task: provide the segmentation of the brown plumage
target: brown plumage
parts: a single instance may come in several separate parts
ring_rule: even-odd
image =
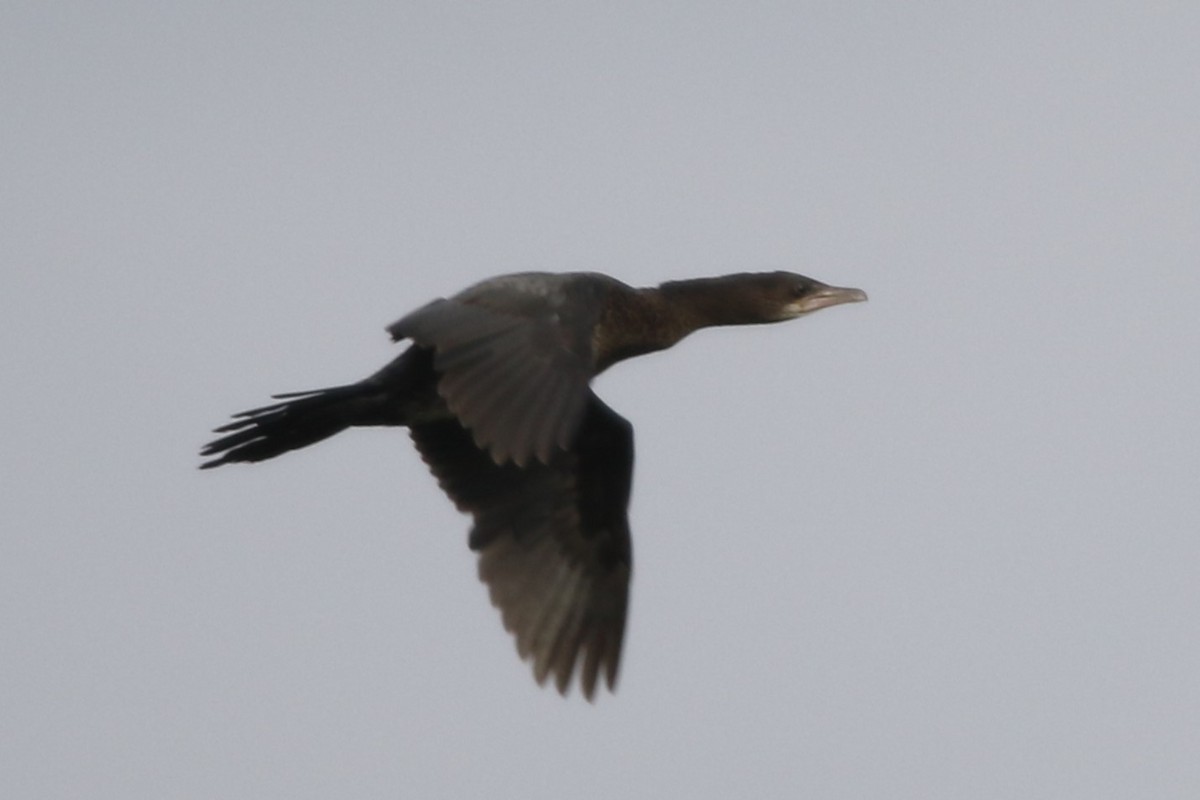
[[[867,299],[861,290],[836,288],[793,273],[773,272],[664,283],[658,288],[636,289],[604,275],[592,273],[522,273],[485,280],[448,299],[434,300],[388,327],[394,340],[409,339],[413,344],[379,372],[353,385],[274,396],[283,402],[239,413],[234,421],[215,430],[223,435],[204,447],[202,468],[267,459],[321,440],[351,426],[404,426],[448,497],[475,520],[468,543],[479,555],[479,571],[522,657],[531,661],[539,684],[551,676],[564,694],[578,666],[582,693],[591,700],[601,673],[610,689],[615,685],[623,639],[631,565],[631,546],[627,515],[633,463],[633,427],[592,393],[589,380],[621,359],[668,348],[701,327],[782,322],[831,305]]]

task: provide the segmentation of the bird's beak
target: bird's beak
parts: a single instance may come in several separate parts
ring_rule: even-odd
[[[868,299],[866,294],[862,289],[827,286],[823,285],[797,301],[796,306],[799,313],[808,313],[823,308],[840,304],[865,301]]]

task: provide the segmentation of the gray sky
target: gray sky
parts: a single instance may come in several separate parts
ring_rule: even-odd
[[[8,3],[0,13],[3,401],[7,422],[0,462],[0,796],[18,798],[632,797],[1189,798],[1200,796],[1200,320],[1200,5],[1181,3],[259,3]],[[782,267],[869,291],[872,301],[777,327],[702,332],[673,351],[620,365],[597,388],[637,429],[633,603],[620,690],[591,704],[535,687],[476,579],[466,528],[399,431],[360,431],[265,465],[197,473],[195,452],[213,425],[274,393],[356,380],[394,355],[382,327],[415,306],[493,274],[534,268],[602,270],[631,283]]]

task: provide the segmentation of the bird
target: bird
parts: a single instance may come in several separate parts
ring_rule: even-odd
[[[409,346],[377,372],[356,383],[271,396],[277,402],[236,414],[201,451],[201,468],[262,461],[318,442],[352,426],[403,426],[446,496],[473,521],[467,544],[478,556],[478,574],[539,685],[552,676],[557,690],[565,696],[575,674],[583,697],[592,702],[600,679],[615,692],[624,638],[632,563],[628,512],[634,460],[633,426],[592,392],[590,381],[618,361],[669,348],[700,328],[783,322],[826,307],[867,300],[862,289],[834,287],[796,273],[776,271],[672,281],[640,289],[598,272],[524,272],[489,278],[449,297],[427,303],[385,328],[395,343],[407,339]]]

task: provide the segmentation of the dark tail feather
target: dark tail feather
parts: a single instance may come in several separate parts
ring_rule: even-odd
[[[215,429],[215,433],[227,434],[205,445],[201,451],[201,456],[218,456],[201,464],[201,470],[228,463],[261,461],[320,441],[356,424],[364,424],[363,406],[378,398],[378,388],[365,383],[308,391],[273,395],[274,399],[286,401],[237,413],[233,422]]]

